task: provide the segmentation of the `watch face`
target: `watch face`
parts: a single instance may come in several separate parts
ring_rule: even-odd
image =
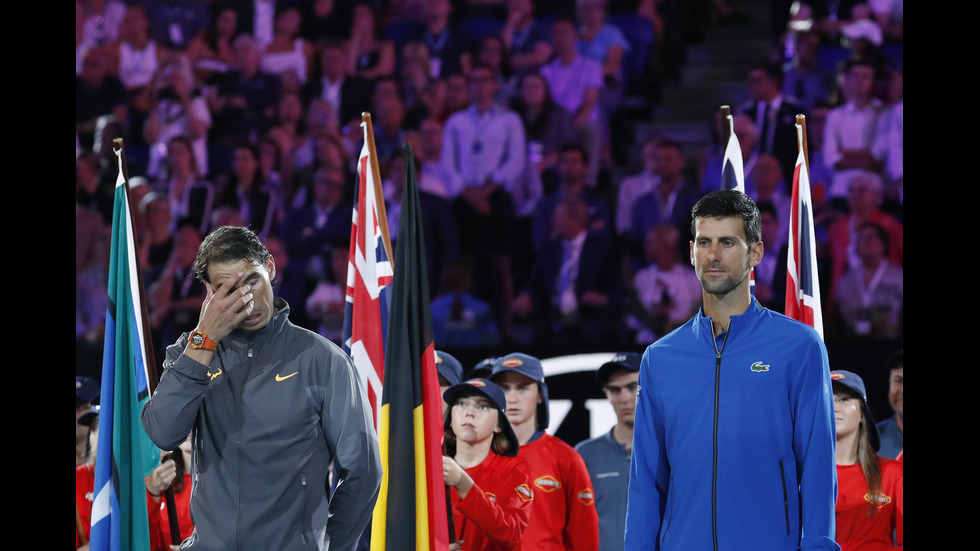
[[[197,333],[192,333],[190,339],[192,346],[198,347],[202,346],[204,342],[204,338],[201,334]]]

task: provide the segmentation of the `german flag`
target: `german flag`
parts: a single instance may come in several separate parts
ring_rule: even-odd
[[[442,468],[442,405],[436,368],[421,215],[416,180],[414,157],[411,146],[406,144],[402,148],[406,177],[396,243],[394,275],[385,359],[379,439],[384,474],[372,521],[371,551],[406,550],[448,550],[449,534],[445,483]]]

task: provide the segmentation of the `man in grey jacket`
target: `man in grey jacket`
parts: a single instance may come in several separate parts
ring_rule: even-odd
[[[245,228],[226,226],[213,231],[200,245],[195,269],[208,290],[197,327],[168,347],[159,384],[142,411],[142,424],[153,441],[164,450],[176,449],[190,432],[194,449],[191,512],[195,528],[181,548],[196,550],[319,550],[342,551],[353,550],[377,499],[381,476],[381,461],[370,409],[350,358],[335,343],[289,322],[289,305],[274,297],[272,284],[276,271],[275,260],[255,233]]]

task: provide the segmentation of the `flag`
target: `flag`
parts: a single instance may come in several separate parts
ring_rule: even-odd
[[[373,141],[366,124],[362,123],[365,137],[357,168],[358,178],[351,233],[343,331],[343,348],[351,357],[367,393],[374,417],[375,429],[379,428],[379,406],[382,390],[385,353],[384,349],[387,332],[389,309],[389,289],[392,279],[392,267],[387,250],[387,237],[382,223],[383,199],[377,196],[369,146]]]
[[[729,128],[729,138],[724,151],[722,167],[722,189],[730,190],[733,189],[745,193],[743,161],[741,148],[737,137],[734,131],[733,116],[729,114],[725,123]]]
[[[90,549],[102,551],[149,551],[150,545],[145,484],[145,478],[160,461],[160,451],[151,441],[140,423],[141,408],[149,398],[149,375],[143,325],[143,309],[133,227],[123,166],[122,150],[118,149],[119,169],[114,198],[107,308],[100,403],[98,450],[96,458]]]
[[[797,123],[799,152],[793,178],[791,217],[790,215],[787,266],[787,282],[785,302],[785,314],[815,328],[822,338],[824,337],[821,301],[818,276],[812,202],[808,172],[803,146],[803,127]]]
[[[404,191],[396,241],[396,258],[398,266],[392,286],[391,324],[388,336],[379,442],[383,469],[381,489],[372,520],[371,551],[406,550],[448,550],[449,543],[447,496],[442,467],[442,401],[436,369],[422,223],[412,148],[407,144],[402,147],[407,181]]]

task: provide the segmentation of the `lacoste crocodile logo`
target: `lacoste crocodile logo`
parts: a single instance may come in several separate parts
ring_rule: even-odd
[[[219,367],[216,373],[214,373],[208,372],[207,375],[212,382],[216,377],[217,377],[222,374],[222,371]]]
[[[750,366],[750,370],[754,372],[768,372],[770,368],[769,364],[764,364],[760,361],[757,361]]]
[[[275,378],[276,381],[279,382],[283,381],[298,374],[298,371],[297,371],[285,376],[278,374],[277,374]]]

